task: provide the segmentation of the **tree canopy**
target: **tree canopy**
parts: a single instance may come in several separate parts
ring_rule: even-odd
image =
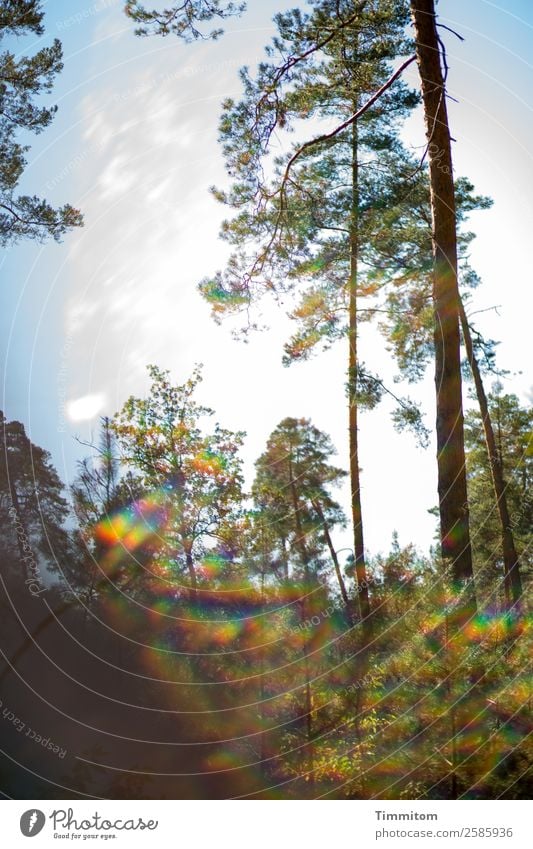
[[[1,0],[0,5],[0,41],[4,42],[0,60],[0,240],[3,245],[11,244],[25,238],[42,240],[50,236],[58,241],[69,229],[82,225],[83,220],[79,211],[69,204],[55,209],[44,199],[34,195],[16,193],[27,164],[26,155],[31,148],[20,141],[27,132],[38,134],[50,125],[56,112],[56,106],[42,106],[42,96],[50,93],[56,76],[63,70],[62,49],[59,39],[54,39],[51,46],[42,48],[30,56],[16,54],[7,48],[13,39],[31,33],[40,36],[44,33],[42,4],[36,0]]]

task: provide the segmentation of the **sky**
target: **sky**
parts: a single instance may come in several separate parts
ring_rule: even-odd
[[[147,391],[147,363],[168,369],[178,383],[186,380],[196,362],[205,364],[200,399],[212,407],[223,426],[248,432],[244,454],[248,483],[271,430],[286,416],[307,417],[331,435],[339,453],[337,463],[348,467],[344,345],[288,369],[281,366],[282,347],[291,330],[290,323],[274,306],[265,309],[269,330],[253,335],[247,344],[233,340],[228,323],[216,327],[196,288],[198,281],[222,267],[229,250],[217,237],[224,211],[209,194],[210,185],[227,185],[217,131],[222,99],[240,96],[239,67],[257,65],[273,33],[272,15],[296,4],[277,0],[250,0],[244,17],[229,22],[220,41],[184,45],[171,37],[138,39],[123,12],[123,0],[51,0],[45,3],[45,36],[23,40],[12,49],[34,50],[58,36],[63,44],[65,65],[52,94],[59,108],[54,124],[32,142],[21,190],[82,208],[86,227],[66,236],[62,244],[22,244],[3,253],[1,261],[0,345],[2,368],[2,406],[8,418],[23,421],[32,440],[49,450],[65,484],[73,482],[77,461],[88,451],[77,442],[95,439],[99,415],[112,415],[130,394],[141,396]],[[440,21],[463,35],[464,41],[443,30],[449,61],[450,114],[456,174],[469,176],[478,191],[495,199],[493,208],[473,215],[470,226],[477,233],[470,260],[484,281],[470,305],[481,331],[499,341],[498,364],[513,373],[504,384],[525,402],[531,399],[531,156],[533,71],[530,62],[533,27],[533,5],[525,0],[495,3],[484,0],[440,0]],[[435,445],[423,451],[409,435],[394,432],[386,403],[363,415],[360,434],[365,534],[369,553],[388,551],[393,530],[398,530],[401,545],[413,541],[424,551],[434,541],[435,519],[427,512],[437,501]],[[395,371],[378,330],[364,329],[365,361],[390,376]],[[431,427],[434,417],[432,373],[409,393],[423,403]],[[423,149],[424,131],[420,113],[408,121],[404,139],[415,149]],[[409,67],[405,79],[416,86],[416,66]],[[350,546],[349,534],[336,537],[337,547]]]

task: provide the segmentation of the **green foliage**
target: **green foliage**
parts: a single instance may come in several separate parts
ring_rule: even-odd
[[[16,491],[25,528],[35,547],[44,526],[54,546],[53,556],[77,593],[47,618],[53,623],[68,611],[71,637],[81,628],[81,642],[65,641],[62,626],[57,651],[63,667],[71,662],[71,646],[83,649],[84,678],[119,710],[121,734],[133,737],[137,727],[127,710],[133,704],[154,712],[153,734],[165,721],[164,744],[150,757],[131,754],[132,774],[162,772],[165,786],[134,782],[133,793],[145,799],[211,795],[224,798],[251,792],[261,798],[372,798],[377,799],[522,798],[528,795],[527,773],[531,763],[528,663],[531,641],[528,615],[510,618],[504,607],[501,568],[485,573],[478,612],[459,634],[452,624],[456,602],[439,561],[421,556],[412,544],[401,546],[395,534],[389,552],[369,559],[367,572],[374,614],[374,639],[361,663],[361,623],[351,618],[331,576],[326,532],[343,526],[344,515],[330,492],[346,475],[331,462],[334,451],[330,438],[305,419],[285,418],[272,433],[256,465],[252,509],[244,510],[237,451],[241,436],[206,427],[210,411],[195,400],[201,373],[197,369],[188,381],[174,386],[166,372],[151,366],[152,385],[145,399],[131,398],[112,422],[104,420],[94,462],[82,464],[74,492],[75,510],[91,556],[72,558],[72,550],[59,544],[65,508],[60,482],[45,452],[29,442],[20,423],[4,423],[6,464],[0,479],[0,517],[4,525],[3,578],[13,576],[6,564],[17,563],[15,535],[5,511]],[[532,527],[528,499],[531,414],[497,387],[489,400],[494,420],[500,422],[500,448],[517,470],[508,488],[514,523],[525,547]],[[491,488],[477,418],[473,413],[467,423],[468,457],[474,516],[478,494]],[[102,795],[101,773],[91,774],[89,786],[76,767],[60,779],[75,793]],[[180,771],[201,773],[202,783],[185,790],[176,776],[174,742],[190,744],[180,756]],[[185,551],[197,531],[192,550],[199,598],[190,599]],[[87,648],[113,669],[102,693],[101,662],[91,682]],[[25,675],[35,664],[31,637],[23,650]],[[77,718],[94,726],[91,702],[79,706]],[[125,784],[105,784],[108,797],[120,796]],[[110,639],[117,631],[120,645],[116,666]],[[36,638],[48,641],[47,630],[40,623]],[[123,684],[139,686],[129,698]],[[490,537],[489,527],[474,525],[477,531]],[[115,676],[119,688],[110,700]]]
[[[27,163],[26,156],[29,147],[20,143],[19,136],[25,132],[39,133],[51,124],[57,108],[39,105],[41,97],[51,91],[55,77],[63,68],[61,43],[55,38],[51,46],[42,48],[32,56],[17,56],[7,49],[0,56],[0,243],[5,245],[14,243],[23,238],[42,240],[50,236],[58,241],[69,229],[82,225],[82,215],[69,204],[55,210],[46,200],[31,195],[17,195],[16,191]],[[0,0],[0,40],[32,32],[40,36],[43,32],[41,3],[34,0],[22,0],[16,3],[11,0]]]
[[[390,75],[390,62],[410,46],[405,40],[406,6],[381,2],[355,8],[347,3],[316,2],[308,15],[296,9],[276,16],[278,33],[253,79],[246,68],[241,72],[244,94],[242,101],[226,101],[219,131],[231,183],[229,191],[213,190],[216,198],[234,210],[236,215],[222,226],[222,237],[235,248],[225,270],[202,282],[199,287],[218,321],[226,314],[246,311],[248,330],[256,326],[249,319],[254,303],[268,292],[296,303],[288,313],[298,327],[285,346],[284,365],[303,360],[357,331],[350,309],[354,238],[357,244],[355,296],[359,302],[356,323],[371,319],[379,310],[378,300],[387,277],[384,267],[389,262],[391,225],[409,217],[408,207],[412,200],[412,175],[417,166],[399,144],[399,121],[417,101],[416,95],[399,82],[353,125],[332,138],[292,145],[285,155],[272,157],[273,132],[299,132],[307,119],[337,124],[358,109]],[[386,393],[397,401],[392,421],[399,429],[412,428],[422,443],[428,442],[420,411],[411,400],[399,397],[359,362],[348,379],[348,397],[362,407],[373,408]],[[409,218],[410,237],[431,245],[428,225]],[[427,179],[415,181],[421,204],[427,209]],[[400,239],[393,246],[399,252]]]
[[[164,540],[154,543],[164,568],[171,574],[176,567],[180,571],[186,562],[190,574],[194,575],[195,563],[216,544],[228,543],[229,526],[238,518],[242,484],[241,461],[238,455],[245,434],[230,431],[216,424],[211,432],[204,433],[201,421],[213,415],[211,410],[196,402],[194,396],[201,379],[201,370],[198,366],[185,384],[173,385],[167,372],[150,365],[151,389],[146,399],[131,397],[114,419],[111,428],[115,436],[122,463],[132,472],[138,488],[156,501],[165,527]]]
[[[246,68],[240,73],[245,94],[241,101],[226,100],[219,130],[227,168],[232,181],[229,191],[213,190],[216,198],[235,210],[235,217],[223,225],[222,237],[236,248],[225,271],[199,285],[217,317],[247,308],[264,293],[298,291],[303,299],[291,315],[302,327],[286,347],[286,362],[307,356],[318,343],[328,344],[346,333],[347,279],[349,272],[349,241],[353,199],[351,127],[328,140],[292,145],[286,154],[274,157],[273,133],[297,132],[300,137],[307,120],[338,124],[357,109],[390,75],[389,63],[408,47],[402,34],[406,19],[405,4],[378,2],[354,8],[352,4],[316,2],[308,15],[294,9],[275,17],[278,32],[254,79]],[[400,150],[397,135],[398,121],[418,100],[402,83],[396,83],[357,123],[360,169],[358,194],[360,243],[364,263],[367,243],[373,238],[377,213],[390,171],[387,157]]]
[[[329,437],[304,418],[284,418],[271,434],[259,459],[250,495],[244,494],[241,454],[244,435],[209,423],[214,412],[197,400],[202,369],[177,386],[167,372],[151,365],[148,395],[129,398],[112,420],[104,420],[95,456],[82,462],[72,492],[83,554],[63,530],[67,511],[61,483],[47,453],[30,442],[21,424],[3,420],[4,448],[0,477],[3,572],[11,577],[24,562],[20,536],[44,558],[51,576],[56,563],[78,595],[48,617],[55,622],[67,611],[84,636],[59,643],[65,669],[76,670],[79,648],[90,685],[64,675],[84,691],[76,716],[77,748],[95,763],[112,763],[114,755],[77,738],[96,727],[93,697],[104,698],[123,740],[142,743],[142,755],[131,753],[131,776],[102,783],[101,770],[79,762],[61,781],[75,793],[107,797],[208,797],[428,799],[519,797],[527,795],[527,772],[531,765],[528,665],[531,643],[527,607],[511,616],[504,607],[499,537],[491,477],[478,413],[466,415],[470,508],[476,557],[477,613],[459,630],[453,625],[460,600],[437,557],[426,558],[394,536],[390,551],[367,562],[365,585],[372,601],[373,641],[367,642],[354,608],[363,584],[353,585],[354,557],[348,558],[345,584],[332,537],[347,521],[333,492],[347,474],[331,462],[335,449]],[[232,187],[215,195],[236,213],[222,229],[234,252],[226,269],[201,285],[217,316],[249,308],[264,293],[288,295],[295,331],[284,350],[287,365],[345,337],[357,338],[357,325],[387,307],[384,328],[403,375],[419,379],[431,354],[431,229],[427,173],[405,153],[398,139],[399,122],[418,98],[399,83],[356,122],[348,120],[389,75],[391,63],[410,47],[404,36],[408,4],[384,0],[313,0],[309,13],[291,10],[275,17],[278,31],[255,77],[243,70],[244,99],[226,102],[220,130]],[[58,42],[27,60],[4,54],[3,104],[11,117],[0,123],[6,157],[3,184],[14,189],[26,163],[14,129],[39,131],[51,122],[55,110],[35,106],[35,98],[48,91],[62,63]],[[531,412],[497,386],[488,399],[507,485],[513,531],[524,562],[531,569]],[[173,33],[186,41],[219,35],[220,29],[204,34],[202,24],[240,11],[241,4],[189,0],[157,13],[129,0],[125,9],[141,35]],[[359,357],[348,373],[347,392],[351,406],[374,408],[387,393],[396,399],[395,424],[428,438],[417,405],[395,396]],[[34,199],[18,199],[19,225],[3,234],[6,241],[25,235],[60,234],[73,218]],[[39,2],[0,2],[0,33],[43,32]],[[276,158],[271,140],[300,132],[307,118],[327,128],[347,124],[342,131],[290,146]],[[462,179],[456,185],[459,221],[489,203]],[[14,659],[32,669],[31,649],[49,625],[40,621]],[[466,258],[472,233],[460,237],[464,289],[479,283]],[[475,337],[476,352],[486,370],[494,369],[494,342]],[[154,755],[147,759],[139,711],[149,711]]]
[[[412,383],[422,378],[433,355],[433,315],[432,292],[433,251],[431,236],[431,214],[428,176],[426,168],[416,170],[409,182],[403,205],[391,198],[382,214],[382,228],[374,246],[374,269],[372,279],[384,290],[387,316],[380,321],[379,325],[399,367],[400,373]],[[475,194],[473,184],[465,178],[459,178],[455,183],[458,233],[459,280],[463,302],[467,303],[469,292],[480,284],[480,279],[469,264],[469,247],[474,237],[473,233],[464,229],[470,212],[490,208],[492,202],[489,198]],[[476,334],[476,353],[482,354],[479,361],[484,371],[494,370],[494,343]],[[465,377],[470,377],[470,367],[465,360],[464,369]],[[400,179],[400,191],[405,192]]]
[[[223,2],[219,0],[188,0],[165,9],[159,10],[147,10],[145,6],[137,0],[126,0],[125,11],[127,16],[139,25],[134,32],[139,36],[157,35],[166,36],[172,34],[188,42],[200,39],[216,39],[223,33],[223,29],[215,29],[205,34],[198,26],[215,18],[224,19],[241,13],[246,7],[246,3]]]
[[[531,557],[531,546],[533,538],[533,500],[531,496],[533,473],[533,414],[530,408],[523,406],[515,394],[504,394],[502,383],[496,383],[488,396],[489,412],[494,428],[498,454],[506,484],[506,494],[513,536],[525,575],[529,577],[533,564]],[[469,411],[465,418],[465,442],[467,450],[467,464],[470,512],[475,548],[478,581],[481,592],[486,592],[502,574],[501,531],[480,414],[476,409]]]
[[[335,450],[329,437],[311,424],[309,420],[288,418],[280,423],[270,436],[265,451],[256,462],[256,475],[252,490],[252,494],[262,527],[266,523],[273,541],[282,558],[286,558],[285,574],[288,578],[291,561],[293,570],[301,577],[303,571],[312,569],[315,577],[323,564],[320,555],[325,545],[324,524],[330,529],[345,525],[345,518],[340,507],[332,498],[329,488],[340,484],[346,475],[344,471],[331,465],[329,461]]]

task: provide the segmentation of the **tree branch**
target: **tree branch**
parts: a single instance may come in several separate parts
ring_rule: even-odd
[[[335,137],[358,120],[379,98],[395,81],[403,72],[407,67],[415,61],[416,57],[413,55],[402,64],[391,76],[369,99],[357,112],[340,125],[334,130],[310,140],[299,148],[289,161],[284,176],[282,183],[282,187],[287,182],[291,168],[305,151],[314,146],[329,140]]]
[[[280,208],[269,243],[254,264],[250,277],[256,272],[258,268],[262,269],[279,232],[280,223],[285,207],[286,186],[289,181],[291,169],[302,154],[311,148],[335,137],[358,120],[381,96],[391,86],[407,67],[416,60],[416,54],[406,60],[391,76],[369,99],[357,112],[341,124],[335,130],[309,140],[305,143],[293,154],[286,167],[280,186],[268,199],[273,199],[276,195],[280,195]]]

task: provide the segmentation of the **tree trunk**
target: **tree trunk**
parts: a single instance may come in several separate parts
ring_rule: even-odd
[[[292,470],[292,457],[289,455],[289,483],[296,527],[296,546],[298,550],[306,578],[310,584],[309,561],[309,556],[305,542],[305,536],[303,530],[298,496]]]
[[[365,775],[368,770],[366,765],[367,761],[364,745],[364,738],[361,726],[362,686],[357,688],[356,693],[354,716],[355,730],[358,743],[360,770],[361,794],[363,799],[368,799],[367,784]]]
[[[197,592],[197,581],[196,572],[193,559],[191,550],[188,548],[186,548],[186,564],[189,575],[190,583],[190,595],[192,600],[196,600]]]
[[[350,625],[354,625],[354,617],[353,600],[350,599],[347,592],[345,582],[343,578],[338,558],[329,532],[329,528],[321,506],[318,501],[312,501],[313,506],[318,515],[323,527],[325,539],[331,556],[341,595],[346,608]]]
[[[483,427],[491,475],[498,509],[501,528],[504,569],[504,583],[507,608],[519,606],[523,591],[521,579],[519,559],[515,547],[506,495],[506,484],[504,478],[500,455],[497,449],[495,436],[480,370],[475,354],[469,323],[461,299],[460,304],[460,317],[464,342],[474,381]]]
[[[107,416],[102,419],[102,453],[105,476],[105,484],[106,496],[104,508],[106,514],[110,513],[112,509],[112,503],[116,485],[115,462],[113,456],[113,441],[111,429],[111,419]]]
[[[417,59],[420,73],[425,116],[430,176],[434,261],[433,286],[438,484],[441,546],[444,563],[449,573],[457,600],[455,621],[460,629],[476,611],[469,524],[464,443],[460,348],[455,197],[450,138],[443,76],[433,0],[410,0],[415,31]]]
[[[260,771],[265,780],[267,777],[267,768],[268,752],[265,707],[265,640],[264,627],[265,605],[264,580],[265,576],[264,564],[262,561],[261,568],[261,609],[259,645],[259,692],[260,710],[259,714],[260,732]]]
[[[289,455],[289,483],[295,517],[297,536],[296,544],[304,567],[305,581],[301,611],[302,609],[301,619],[305,631],[305,625],[307,613],[307,598],[311,588],[311,579],[309,559],[301,518],[299,501],[293,474],[292,455],[292,446],[290,446]],[[303,651],[304,659],[305,698],[306,741],[307,775],[311,798],[314,798],[315,781],[314,776],[314,750],[312,720],[312,691],[311,687],[309,657],[310,640],[306,638]]]
[[[285,537],[282,537],[281,544],[281,558],[283,569],[283,574],[285,583],[289,583],[289,561],[287,549],[287,541]]]
[[[305,748],[306,754],[306,776],[310,798],[315,798],[315,768],[314,745],[313,718],[313,700],[311,684],[311,675],[309,662],[309,658],[306,647],[304,662],[305,670],[305,709],[306,713],[305,717],[306,727],[306,744]]]
[[[363,642],[367,643],[371,636],[370,605],[365,560],[361,496],[358,436],[358,412],[357,389],[358,363],[357,336],[358,327],[357,298],[359,244],[358,235],[359,220],[358,157],[358,138],[357,121],[352,126],[352,196],[350,230],[349,322],[348,336],[349,343],[348,395],[349,399],[349,429],[351,508],[353,526],[355,575],[357,584],[361,616],[363,623]]]

